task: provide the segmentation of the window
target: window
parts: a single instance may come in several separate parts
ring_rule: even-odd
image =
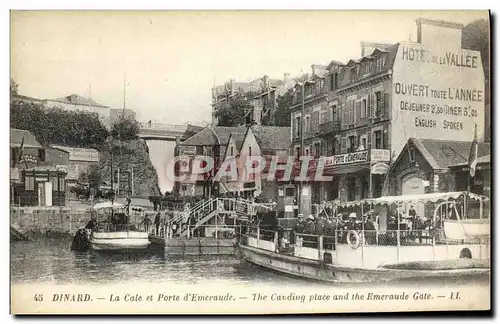
[[[382,149],[382,132],[381,130],[373,132],[375,133],[375,149]]]
[[[296,153],[295,155],[296,159],[299,159],[300,158],[301,152],[300,147],[296,147],[295,149]]]
[[[295,188],[291,187],[287,187],[286,189],[285,187],[285,196],[288,197],[295,197]]]
[[[43,149],[39,149],[38,152],[38,158],[39,162],[45,162],[46,155],[45,154],[45,150]]]
[[[331,90],[335,90],[337,88],[337,84],[338,74],[337,72],[333,72],[330,76],[331,78],[330,82]]]
[[[321,154],[321,143],[315,143],[314,146],[314,154],[316,158],[319,158]]]
[[[355,152],[356,150],[356,137],[354,134],[353,136],[349,136],[348,139],[349,143],[348,152]]]
[[[337,147],[338,147],[338,142],[337,138],[335,138],[333,139],[332,150],[332,155],[336,155],[339,151]]]
[[[306,149],[305,147],[305,155],[308,156],[309,156],[309,153],[310,151],[308,146]]]
[[[357,71],[356,67],[355,66],[350,68],[350,81],[352,82],[356,81],[357,77],[356,73]]]
[[[375,116],[373,117],[379,117],[383,114],[381,114],[383,107],[383,97],[381,92],[379,91],[378,90],[375,94],[376,99],[375,106]]]
[[[25,179],[25,190],[27,191],[31,191],[35,190],[35,185],[34,176],[26,176]]]
[[[361,103],[361,114],[360,118],[366,118],[368,116],[368,112],[367,99],[363,99]]]
[[[366,150],[367,148],[367,141],[366,137],[364,137],[361,139],[361,143],[363,150]]]
[[[187,186],[186,185],[182,185],[182,191],[186,191],[187,190]]]
[[[234,156],[234,150],[232,149],[234,149],[232,145],[231,147],[230,154],[230,156]]]
[[[57,191],[59,190],[58,185],[59,185],[58,178],[56,177],[52,177],[50,178],[52,185],[52,191]]]
[[[295,118],[294,129],[294,133],[295,137],[300,137],[301,131],[301,118],[302,117],[298,116],[296,117]]]
[[[310,129],[310,116],[306,116],[305,119],[304,132],[308,132],[312,131]]]
[[[59,179],[59,191],[65,191],[65,179],[61,177]]]
[[[249,156],[252,156],[252,148],[253,147],[249,146]]]
[[[415,161],[415,150],[414,148],[410,148],[409,151],[409,153],[410,163],[414,163]]]
[[[338,105],[333,105],[332,112],[332,120],[334,121],[338,121],[337,106]]]

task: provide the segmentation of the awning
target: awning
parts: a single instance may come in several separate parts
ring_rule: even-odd
[[[325,167],[323,173],[325,175],[332,175],[343,174],[352,173],[364,170],[369,171],[370,167],[370,163],[369,162],[365,162],[363,163],[358,164],[340,165],[336,165]]]
[[[413,203],[424,202],[422,203],[431,202],[437,202],[441,200],[457,199],[462,196],[467,194],[467,192],[445,192],[443,193],[432,193],[426,194],[408,195],[392,196],[388,196],[377,198],[346,202],[339,204],[339,207],[346,207],[359,206],[363,204],[385,205],[401,203]],[[481,201],[486,201],[490,199],[488,197],[475,194],[469,192],[469,197],[476,200]]]

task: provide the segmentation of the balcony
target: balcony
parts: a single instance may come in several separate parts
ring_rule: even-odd
[[[340,131],[341,127],[341,122],[339,121],[330,121],[319,125],[319,129],[320,133],[325,134],[336,132]]]

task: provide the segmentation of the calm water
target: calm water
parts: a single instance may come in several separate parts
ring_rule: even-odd
[[[70,250],[71,238],[62,239],[45,239],[28,242],[11,242],[11,277],[12,283],[18,283],[99,284],[127,282],[147,282],[162,283],[166,282],[194,284],[204,282],[216,282],[242,285],[263,284],[282,284],[289,285],[293,284],[313,286],[325,284],[320,282],[301,279],[287,276],[261,268],[240,260],[234,256],[170,256],[158,251],[149,251],[143,255],[109,255],[75,252]],[[489,285],[489,278],[476,279],[472,283],[470,279],[460,278],[448,278],[419,282],[418,285],[443,286],[460,286],[465,283],[472,284]],[[409,281],[404,284],[413,285],[418,283]],[[378,285],[366,283],[362,286]],[[342,284],[341,286],[355,284]]]

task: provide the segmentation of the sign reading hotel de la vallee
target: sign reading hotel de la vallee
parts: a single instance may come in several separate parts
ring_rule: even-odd
[[[399,46],[393,69],[392,95],[393,131],[392,141],[394,150],[399,151],[409,137],[428,139],[462,141],[472,141],[475,123],[478,127],[478,137],[480,141],[484,136],[484,76],[480,52],[461,49],[451,49],[441,46],[435,49],[428,49],[417,43],[403,43]]]

